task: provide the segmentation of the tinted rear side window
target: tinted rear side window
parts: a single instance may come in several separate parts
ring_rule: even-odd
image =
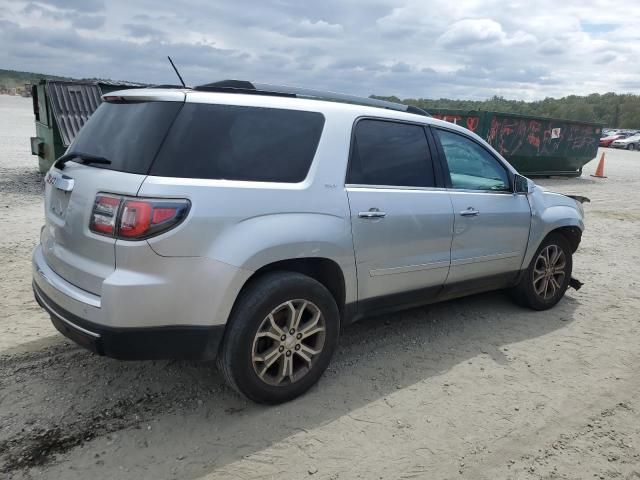
[[[294,183],[304,180],[310,168],[324,126],[324,117],[321,113],[267,108],[205,104],[186,103],[177,118],[161,151],[151,169],[150,175],[176,177]]]
[[[370,120],[360,120],[356,125],[354,143],[352,147],[348,183],[368,185],[430,187],[435,186],[434,172],[427,140],[424,130],[421,126],[388,121]]]
[[[104,157],[112,162],[108,165],[91,164],[90,166],[132,173],[143,174],[147,173],[166,133],[183,103],[179,102],[142,102],[138,103],[102,103],[89,119],[80,131],[69,148],[69,152],[75,151]]]

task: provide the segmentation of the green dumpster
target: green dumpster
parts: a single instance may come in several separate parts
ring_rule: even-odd
[[[602,125],[594,123],[582,122],[486,111],[471,111],[447,109],[430,109],[429,112],[433,117],[460,125],[474,132],[484,139],[516,168],[522,175],[535,176],[579,176],[584,165],[596,157],[602,130]]]
[[[39,169],[41,173],[45,173],[51,166],[55,159],[62,155],[73,140],[80,129],[100,104],[102,94],[116,90],[141,87],[141,84],[113,82],[94,82],[58,81],[43,80],[31,86],[31,90],[36,129],[36,137],[31,137],[31,152],[38,157]]]

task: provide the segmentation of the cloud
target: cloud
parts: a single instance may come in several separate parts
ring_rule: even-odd
[[[486,98],[495,95],[524,99],[608,91],[639,91],[635,58],[640,58],[640,13],[632,0],[619,0],[616,9],[602,8],[602,0],[591,2],[538,0],[533,9],[529,0],[473,0],[324,0],[320,2],[298,2],[290,0],[236,0],[227,3],[203,0],[0,0],[0,67],[79,77],[100,77],[156,83],[176,82],[165,55],[171,55],[188,83],[193,85],[228,78],[297,85],[361,95],[377,94],[410,97]]]
[[[50,21],[63,22],[79,29],[95,30],[103,26],[106,21],[106,16],[102,14],[80,12],[75,10],[61,9],[55,8],[48,5],[33,2],[29,2],[22,8],[21,12],[29,18],[35,18],[44,21]]]
[[[508,47],[532,43],[537,40],[535,36],[521,30],[516,31],[511,35],[507,35],[500,24],[494,20],[485,18],[483,19],[465,19],[451,24],[448,28],[437,40],[440,45],[446,48],[461,48],[497,44]]]
[[[445,47],[463,47],[473,45],[500,42],[507,37],[499,22],[489,19],[466,19],[453,23],[438,39],[438,43]]]
[[[561,42],[556,39],[549,39],[541,43],[540,43],[537,49],[537,52],[543,55],[558,55],[563,53],[566,49],[562,42]]]
[[[332,24],[322,20],[312,21],[308,19],[303,19],[303,20],[293,25],[287,29],[287,33],[292,36],[301,37],[329,37],[341,34],[343,31],[342,25],[338,24]]]
[[[138,38],[143,38],[164,39],[166,36],[165,32],[146,24],[140,23],[128,23],[123,25],[123,26],[128,32],[131,37]]]
[[[605,34],[610,32],[616,29],[617,25],[609,23],[602,23],[582,21],[581,24],[582,30],[589,33],[598,34]]]
[[[600,65],[602,65],[610,63],[617,59],[620,56],[617,54],[612,52],[608,52],[598,56],[594,59],[594,63]]]
[[[55,7],[58,9],[85,12],[99,12],[105,10],[105,5],[103,0],[38,0],[39,3]]]

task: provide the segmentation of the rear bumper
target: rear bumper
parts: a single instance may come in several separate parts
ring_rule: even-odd
[[[215,359],[224,331],[224,326],[176,326],[133,328],[124,328],[108,327],[85,320],[57,305],[34,281],[32,286],[37,303],[50,314],[52,322],[58,331],[79,345],[97,354],[124,360],[138,360],[171,358],[192,359]]]
[[[199,326],[222,325],[226,323],[235,299],[252,272],[207,257],[163,257],[154,252],[147,242],[130,242],[120,241],[116,245],[116,268],[108,271],[95,271],[96,277],[104,277],[99,283],[85,290],[84,275],[74,276],[74,268],[83,263],[81,270],[92,270],[92,262],[71,257],[64,260],[73,267],[68,270],[49,262],[45,254],[46,245],[38,245],[33,252],[32,267],[34,281],[46,295],[63,308],[81,318],[106,327],[131,328],[163,327],[168,325]],[[55,254],[50,250],[49,255]]]
[[[43,256],[42,247],[37,246],[33,255],[33,289],[36,300],[49,314],[54,325],[61,333],[80,345],[98,354],[120,359],[150,359],[173,358],[214,359],[223,334],[228,313],[225,305],[218,299],[226,299],[226,290],[209,289],[209,296],[197,289],[193,284],[215,285],[215,277],[207,276],[193,267],[193,274],[187,276],[178,271],[184,288],[165,288],[168,282],[162,283],[159,276],[153,277],[155,284],[144,284],[142,275],[129,275],[125,272],[118,271],[114,273],[115,280],[120,279],[120,285],[104,283],[102,297],[88,292],[68,282],[51,269]],[[167,266],[163,257],[158,257],[157,264],[151,264],[160,271]],[[221,278],[228,270],[217,272]],[[177,270],[168,268],[171,273]],[[210,265],[200,260],[205,266]]]

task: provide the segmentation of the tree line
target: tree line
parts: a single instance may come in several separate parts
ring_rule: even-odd
[[[603,94],[596,93],[585,96],[579,96],[573,95],[561,98],[547,98],[543,100],[528,102],[520,100],[509,100],[499,96],[494,96],[488,99],[479,101],[472,100],[434,99],[414,99],[410,98],[402,100],[394,96],[389,97],[371,96],[374,98],[413,105],[428,111],[436,108],[467,110],[482,110],[572,120],[600,123],[606,127],[617,128],[640,129],[640,95],[628,94],[618,94],[610,92]]]
[[[572,95],[558,99],[552,98],[545,98],[544,100],[528,102],[520,100],[510,100],[500,96],[494,96],[485,100],[467,100],[410,98],[402,100],[395,96],[388,97],[378,96],[371,96],[375,98],[414,105],[427,111],[438,108],[466,110],[481,110],[582,121],[599,123],[609,128],[619,128],[640,129],[640,95],[628,94],[618,94],[611,92],[603,94],[596,93],[585,96]],[[29,83],[36,83],[43,78],[58,80],[72,80],[70,78],[27,72],[0,69],[0,87],[10,88]]]

